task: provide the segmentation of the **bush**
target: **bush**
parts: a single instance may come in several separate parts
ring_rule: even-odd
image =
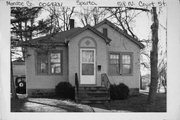
[[[73,86],[68,82],[60,82],[55,88],[55,92],[57,97],[63,99],[69,99],[74,100],[75,98],[75,90]]]
[[[126,84],[121,83],[117,85],[115,85],[115,84],[110,86],[110,96],[112,100],[120,100],[127,99],[129,95],[129,90],[128,86],[124,85]]]

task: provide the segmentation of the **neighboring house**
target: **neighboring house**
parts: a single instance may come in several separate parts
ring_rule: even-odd
[[[25,62],[23,60],[19,59],[15,60],[13,62],[13,75],[14,79],[17,77],[24,77],[26,73],[25,72]]]
[[[145,90],[146,89],[148,89],[150,84],[150,78],[151,78],[150,74],[146,74],[142,76],[141,75],[141,80],[142,84],[141,88]]]
[[[144,45],[142,44],[109,21],[105,19],[105,20],[101,22],[93,27],[89,25],[82,28],[71,28],[70,30],[57,33],[52,37],[50,36],[41,37],[24,43],[24,45],[28,46],[27,53],[26,64],[27,91],[29,96],[32,96],[39,92],[44,93],[53,93],[56,85],[60,82],[66,81],[70,83],[75,87],[75,72],[78,76],[79,86],[89,86],[94,87],[102,85],[101,73],[106,73],[108,77],[111,84],[116,84],[123,83],[127,85],[130,89],[131,94],[139,92],[140,82],[140,50],[144,48]]]

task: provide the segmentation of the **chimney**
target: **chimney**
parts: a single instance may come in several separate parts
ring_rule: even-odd
[[[108,36],[108,32],[107,28],[103,28],[103,35],[107,37]]]
[[[74,28],[74,19],[70,19],[69,21],[70,27],[70,29]]]

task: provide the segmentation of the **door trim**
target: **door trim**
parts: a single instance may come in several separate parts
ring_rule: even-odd
[[[79,74],[80,78],[79,76],[79,82],[80,86],[96,86],[97,84],[97,78],[96,80],[97,76],[96,63],[97,60],[96,59],[97,55],[96,57],[97,52],[96,54],[96,48],[94,48],[82,47],[81,49],[80,47],[79,54]],[[82,50],[93,50],[94,52],[94,83],[90,84],[83,84],[81,83],[82,77],[82,61],[81,63],[82,57],[81,59],[82,55]]]

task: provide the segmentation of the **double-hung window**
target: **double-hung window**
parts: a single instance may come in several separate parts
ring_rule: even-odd
[[[44,75],[48,74],[48,54],[44,52],[37,52],[37,58],[36,56],[37,60],[37,68],[36,66],[37,70],[37,73],[40,74],[44,74]]]
[[[54,52],[50,53],[50,64],[51,74],[61,74],[62,72],[62,68],[61,61],[62,63],[61,58],[61,53],[59,52]]]
[[[132,75],[133,64],[132,61],[132,53],[120,52],[122,53],[111,52],[109,55],[109,75]]]
[[[62,74],[62,51],[56,51],[42,52],[38,51],[37,54],[37,74],[46,75],[51,75]]]
[[[109,74],[112,75],[116,75],[120,74],[120,55],[116,53],[111,53],[109,56]]]

